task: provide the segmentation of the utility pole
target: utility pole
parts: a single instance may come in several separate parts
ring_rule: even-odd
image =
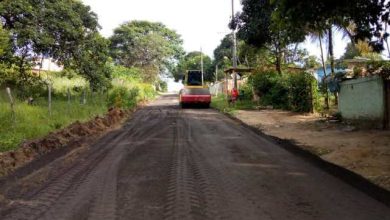
[[[232,34],[233,36],[233,74],[234,84],[234,88],[237,89],[237,75],[236,71],[237,65],[237,48],[236,31],[236,26],[234,25]],[[235,22],[234,0],[232,0],[232,21]]]
[[[201,48],[201,68],[202,82],[202,86],[204,86],[204,70],[203,57],[202,46]]]
[[[218,78],[218,64],[216,65],[215,74],[215,84],[217,84]]]

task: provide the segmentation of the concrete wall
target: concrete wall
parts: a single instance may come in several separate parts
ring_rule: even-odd
[[[348,120],[368,121],[375,122],[379,127],[383,121],[385,109],[384,96],[384,84],[382,79],[377,76],[369,77],[356,79],[345,81],[341,83],[341,88],[339,96],[339,110],[344,118]]]

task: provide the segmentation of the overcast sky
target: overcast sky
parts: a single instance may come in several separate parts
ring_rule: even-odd
[[[227,25],[231,16],[231,0],[107,0],[82,0],[85,4],[90,5],[93,11],[98,14],[99,22],[102,27],[101,33],[106,37],[111,36],[114,29],[124,22],[132,20],[145,20],[164,23],[167,27],[175,30],[181,35],[184,42],[184,47],[187,52],[197,50],[199,51],[201,46],[204,52],[210,56],[213,56],[213,51],[219,44],[221,40],[229,31]],[[343,54],[346,42],[340,37],[336,37],[335,42],[335,54],[337,58]],[[318,44],[307,41],[301,46],[308,49],[310,54],[319,55]],[[241,8],[239,0],[235,0],[236,11]]]

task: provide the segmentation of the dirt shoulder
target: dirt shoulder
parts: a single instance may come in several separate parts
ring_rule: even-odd
[[[267,135],[294,141],[297,145],[319,156],[325,160],[348,169],[368,179],[374,183],[389,190],[390,190],[390,131],[374,130],[359,130],[354,127],[338,123],[332,123],[312,114],[307,115],[278,110],[239,110],[234,112],[234,116],[250,126],[257,128]]]

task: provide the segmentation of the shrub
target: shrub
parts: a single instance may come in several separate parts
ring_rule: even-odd
[[[168,83],[166,81],[160,80],[159,83],[159,88],[161,92],[167,92],[168,90]]]
[[[254,88],[250,85],[252,84],[246,84],[242,86],[241,87],[239,92],[240,96],[240,99],[243,100],[252,100],[253,98],[252,88]]]
[[[291,110],[299,112],[309,112],[315,107],[318,94],[317,90],[316,80],[312,75],[308,73],[303,72],[301,73],[288,74],[289,92],[289,98],[290,102],[289,105]]]
[[[139,95],[139,89],[136,87],[129,89],[125,87],[116,87],[109,93],[108,102],[108,106],[110,107],[125,108],[131,108],[136,106],[137,102],[137,98]]]
[[[276,108],[286,109],[290,109],[289,104],[289,88],[288,81],[282,76],[281,75],[274,83],[274,85],[266,96],[266,100],[268,100],[266,104],[272,105]]]
[[[250,83],[253,87],[256,93],[260,98],[261,104],[266,105],[272,105],[277,108],[288,108],[288,87],[287,82],[283,76],[274,71],[267,71],[265,72],[260,72],[255,74],[250,77]]]
[[[153,86],[149,84],[140,84],[139,83],[138,88],[140,92],[138,100],[147,100],[155,97],[156,92]]]
[[[281,75],[274,71],[268,71],[264,72],[259,72],[251,76],[249,81],[256,93],[260,98],[261,105],[271,105],[278,108],[300,112],[310,112],[314,108],[318,107],[318,90],[315,79],[311,74],[303,72],[301,73],[286,73]]]

